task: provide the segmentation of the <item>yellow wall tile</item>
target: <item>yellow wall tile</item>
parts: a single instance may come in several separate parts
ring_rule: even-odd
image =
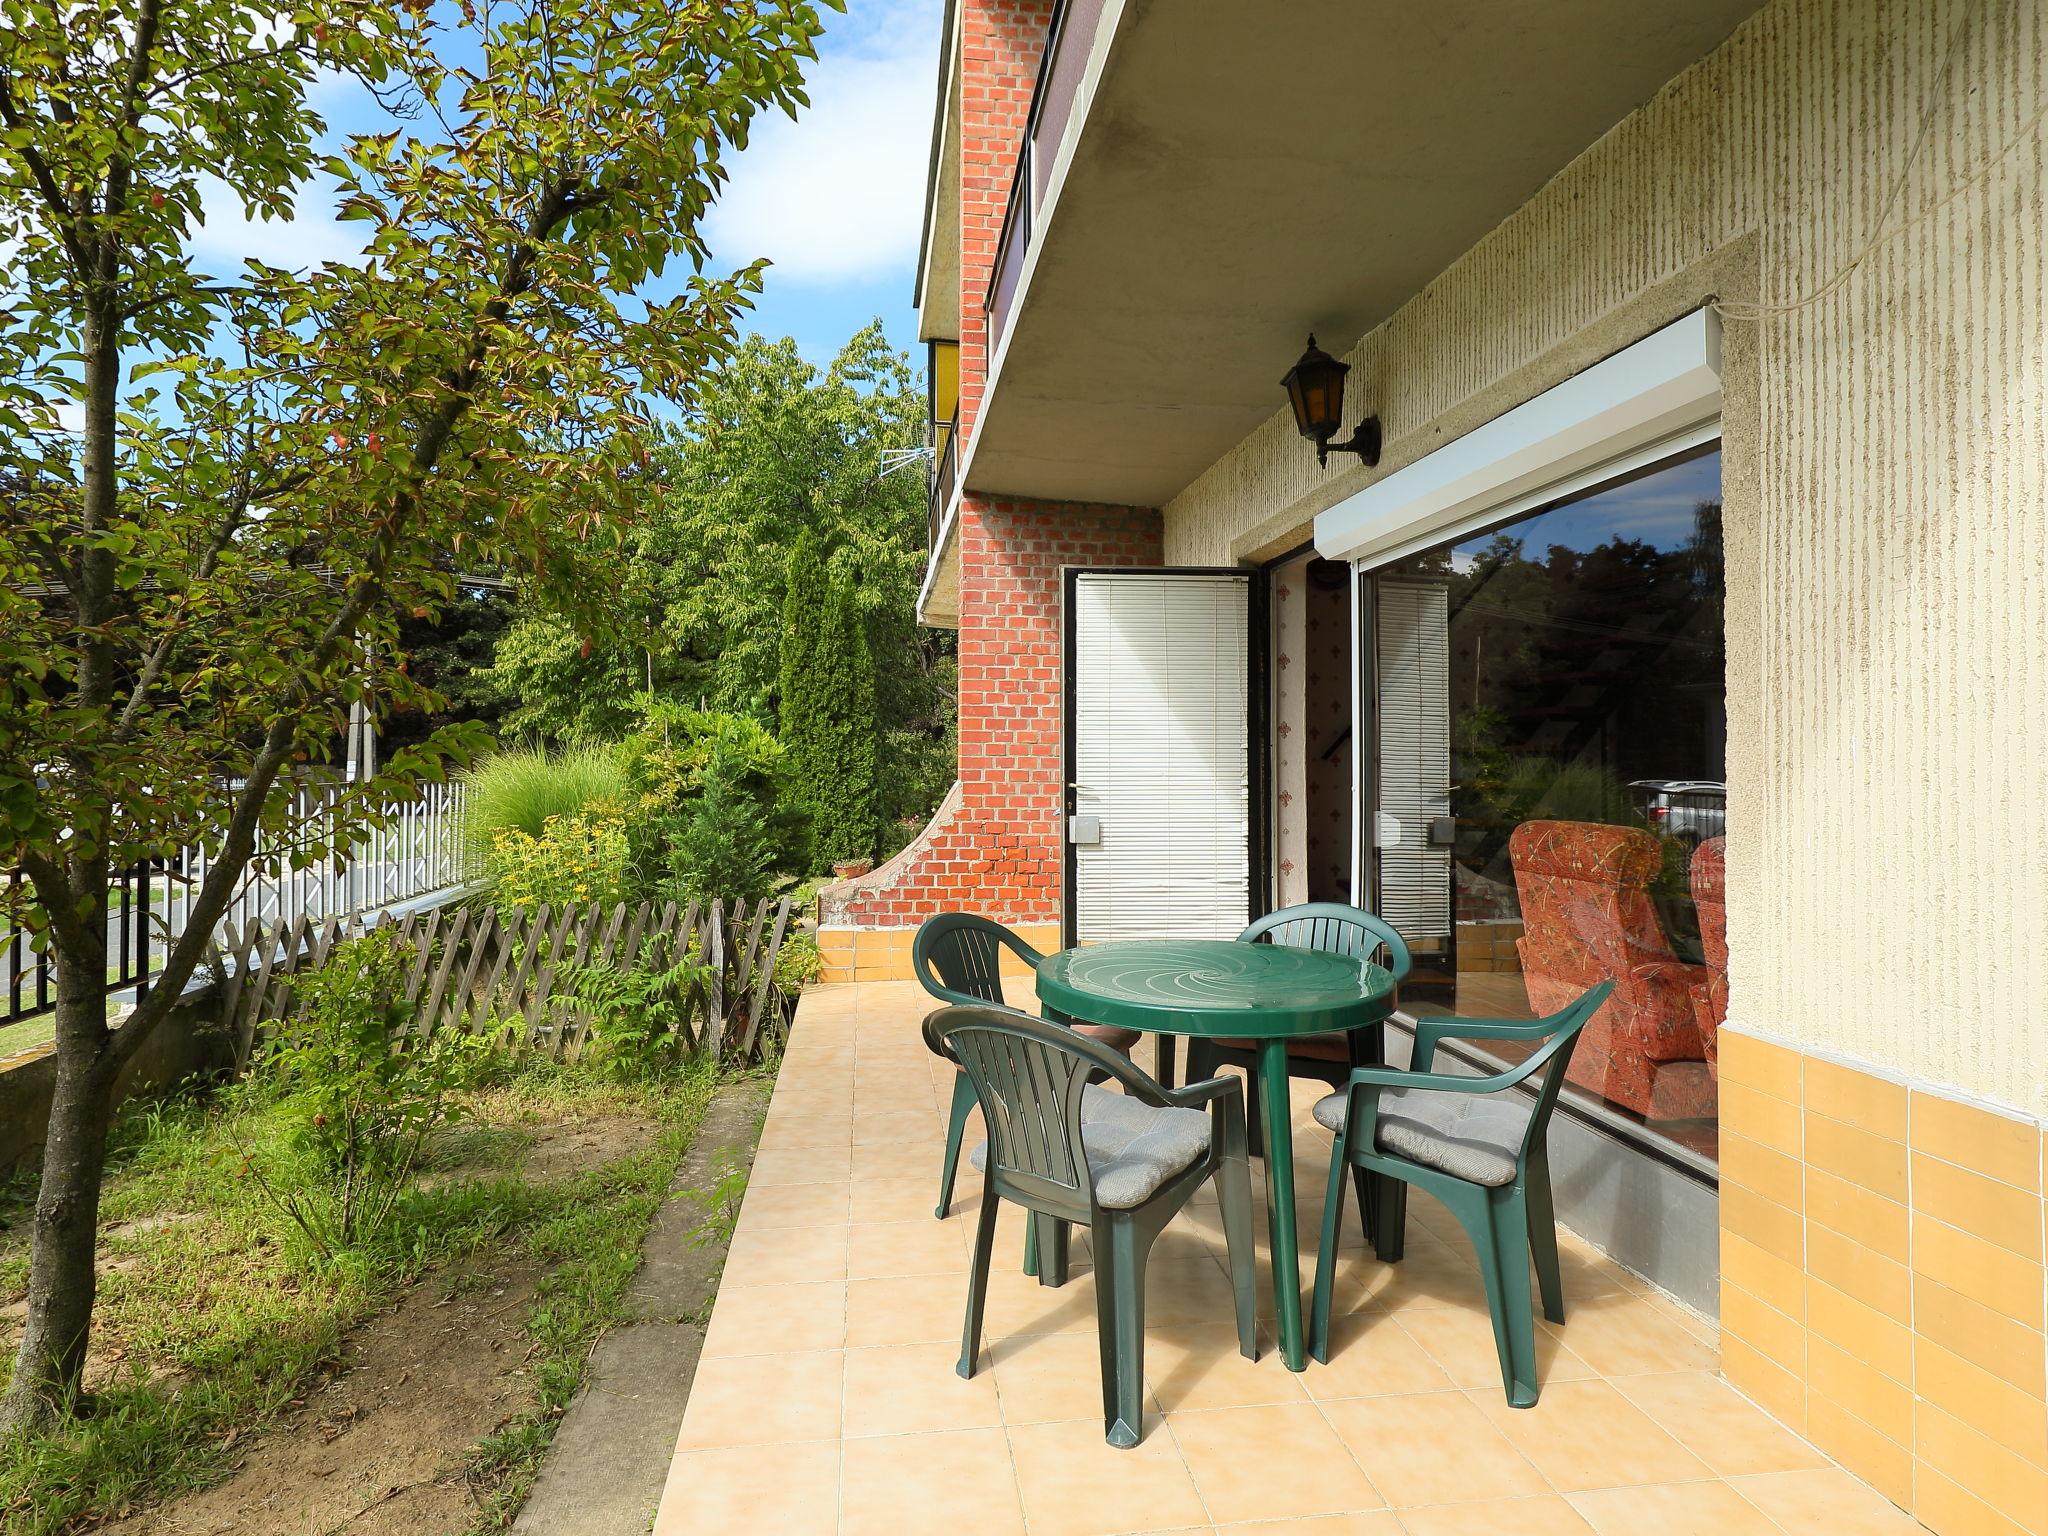
[[[1805,1157],[1811,1167],[1829,1172],[1894,1200],[1905,1201],[1908,1190],[1907,1152],[1902,1140],[1878,1135],[1809,1110],[1805,1118]]]
[[[1932,1094],[1915,1091],[1910,1100],[1911,1146],[1916,1150],[2016,1187],[2037,1192],[2041,1190],[2041,1140],[2030,1123]]]
[[[1770,1148],[1796,1157],[1803,1156],[1803,1131],[1801,1111],[1798,1104],[1729,1082],[1724,1076],[1719,1085],[1719,1113],[1722,1130],[1748,1137]]]
[[[1860,1477],[1901,1508],[1911,1508],[1913,1459],[1907,1450],[1817,1392],[1808,1395],[1806,1435],[1814,1445],[1838,1459],[1851,1472]]]
[[[1732,1083],[1794,1103],[1801,1102],[1801,1076],[1806,1059],[1802,1053],[1749,1036],[1723,1030],[1718,1043],[1718,1075],[1723,1088]]]
[[[1796,1157],[1773,1149],[1742,1135],[1730,1132],[1724,1126],[1719,1138],[1719,1169],[1724,1188],[1731,1182],[1784,1206],[1797,1210],[1802,1204],[1803,1165]]]
[[[1918,1334],[2022,1390],[2040,1397],[2048,1385],[2048,1366],[2044,1366],[2043,1334],[1999,1313],[1949,1287],[1917,1274],[1914,1280],[1914,1325]]]
[[[1910,1253],[1910,1213],[1906,1205],[1875,1194],[1861,1186],[1809,1166],[1805,1179],[1806,1213],[1811,1222],[1822,1224],[1886,1257],[1905,1263]]]
[[[1720,1214],[1722,1226],[1773,1255],[1803,1267],[1803,1225],[1796,1210],[1756,1194],[1738,1185],[1723,1185],[1720,1194]]]
[[[1965,1424],[2028,1459],[2039,1462],[2048,1459],[2048,1402],[1974,1365],[1922,1336],[1915,1341],[1915,1388],[1918,1395]]]
[[[1922,1154],[1914,1154],[1912,1165],[1912,1200],[1914,1208],[2038,1263],[2042,1257],[2042,1203],[2039,1195]]]
[[[1809,1388],[1903,1447],[1912,1444],[1915,1401],[1911,1388],[1879,1371],[1815,1333],[1808,1341]]]
[[[1737,1339],[1759,1354],[1803,1378],[1805,1374],[1806,1330],[1801,1322],[1784,1314],[1724,1279],[1720,1318],[1723,1341]]]
[[[1818,1279],[1809,1279],[1807,1299],[1807,1323],[1810,1330],[1903,1385],[1911,1382],[1912,1332],[1906,1326]]]
[[[1724,1280],[1740,1286],[1779,1312],[1795,1320],[1804,1318],[1806,1275],[1798,1263],[1772,1254],[1735,1232],[1724,1229],[1721,1238],[1721,1272]]]
[[[1817,1223],[1809,1223],[1805,1239],[1810,1275],[1900,1323],[1911,1326],[1911,1272],[1906,1265],[1886,1257]]]
[[[1912,1265],[1916,1273],[1923,1274],[2038,1332],[2043,1326],[2044,1266],[1916,1211],[1912,1231]]]
[[[1720,1346],[1722,1369],[1729,1382],[1790,1428],[1803,1434],[1805,1420],[1807,1391],[1802,1367],[1797,1372],[1771,1359],[1724,1331]]]
[[[1915,1517],[1939,1536],[2033,1536],[2041,1527],[2035,1526],[2032,1531],[2007,1518],[1923,1461],[1915,1467]]]
[[[2037,1519],[2040,1511],[2048,1511],[2048,1470],[2035,1459],[2018,1456],[1930,1403],[1923,1403],[1916,1421],[1916,1449],[1923,1460],[1945,1476],[1990,1504],[1994,1509],[2013,1513],[2024,1519]]]
[[[1837,1063],[1814,1059],[1805,1063],[1805,1108],[1892,1141],[1904,1141],[1908,1128],[1908,1096],[1905,1086]]]

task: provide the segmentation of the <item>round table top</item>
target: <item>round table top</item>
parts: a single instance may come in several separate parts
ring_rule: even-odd
[[[1359,1028],[1385,1018],[1391,1010],[1395,979],[1384,967],[1350,956],[1257,942],[1202,940],[1113,941],[1064,951],[1046,958],[1036,969],[1036,992],[1048,1009],[1080,1021],[1182,1035],[1272,1039]]]

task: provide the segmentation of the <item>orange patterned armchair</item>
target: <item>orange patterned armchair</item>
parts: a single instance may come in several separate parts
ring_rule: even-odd
[[[1518,945],[1530,1006],[1538,1015],[1556,1012],[1589,988],[1611,978],[1617,986],[1610,1004],[1584,1029],[1569,1069],[1571,1081],[1652,1121],[1712,1116],[1717,1098],[1695,1014],[1693,992],[1708,979],[1707,968],[1681,962],[1671,950],[1647,891],[1662,862],[1658,840],[1640,829],[1578,822],[1532,821],[1515,828],[1509,844],[1524,930]]]
[[[1695,851],[1690,864],[1690,885],[1697,912],[1705,959],[1705,977],[1693,987],[1692,999],[1695,1022],[1709,1069],[1717,1074],[1717,1032],[1725,1019],[1728,1005],[1728,955],[1725,896],[1725,838],[1715,837],[1703,841]]]

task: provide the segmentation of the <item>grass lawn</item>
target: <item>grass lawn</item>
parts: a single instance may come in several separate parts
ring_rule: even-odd
[[[282,1441],[331,1431],[306,1404],[349,1364],[351,1331],[409,1305],[425,1316],[463,1293],[509,1271],[522,1277],[506,1327],[515,1399],[466,1444],[441,1448],[461,1465],[453,1497],[470,1532],[502,1531],[518,1508],[598,1336],[617,1316],[644,1237],[717,1084],[710,1070],[686,1070],[652,1083],[621,1083],[584,1070],[541,1063],[463,1095],[465,1118],[440,1133],[416,1181],[372,1238],[340,1255],[322,1257],[264,1195],[254,1171],[285,1155],[286,1122],[275,1107],[228,1098],[134,1108],[122,1118],[103,1214],[99,1301],[83,1411],[55,1435],[0,1445],[0,1529],[50,1536],[220,1485],[248,1464],[251,1441],[266,1429],[265,1455]],[[25,1289],[28,1182],[20,1179],[0,1195],[0,1374],[10,1370]]]

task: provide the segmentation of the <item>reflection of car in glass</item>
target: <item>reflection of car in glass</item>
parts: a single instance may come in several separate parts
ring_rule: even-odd
[[[1660,836],[1674,838],[1693,848],[1708,838],[1725,835],[1725,782],[1711,781],[1642,779],[1630,783],[1649,828]]]

